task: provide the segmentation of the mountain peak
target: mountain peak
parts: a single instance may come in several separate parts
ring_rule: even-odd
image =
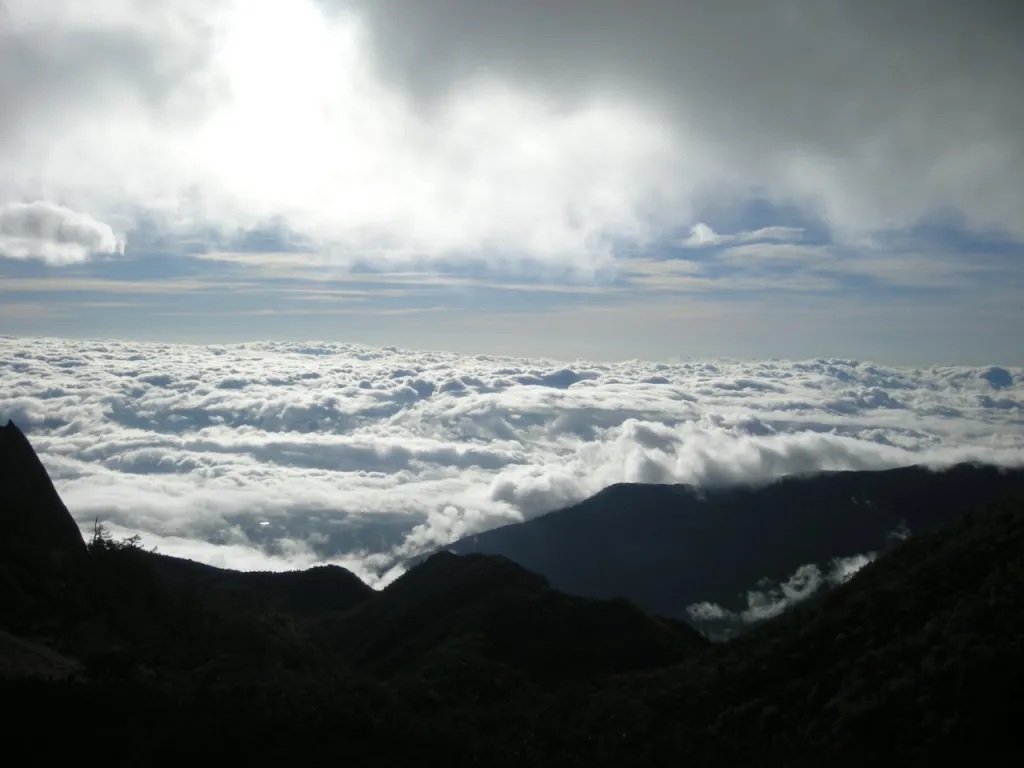
[[[672,663],[705,646],[705,640],[692,629],[649,616],[625,600],[601,601],[570,596],[552,589],[544,577],[531,572],[504,556],[477,554],[460,555],[443,550],[429,557],[348,615],[347,651],[356,664],[386,675],[431,664],[446,657],[452,647],[473,647],[479,656],[545,680],[608,673]]]
[[[6,585],[0,593],[0,624],[5,630],[28,631],[55,615],[68,615],[80,607],[82,576],[87,562],[88,552],[77,525],[58,495],[46,470],[26,436],[12,421],[0,429],[0,582]]]
[[[0,431],[0,548],[5,554],[25,558],[42,556],[50,557],[54,551],[73,557],[85,555],[85,545],[78,527],[60,498],[46,470],[27,437],[11,420]]]
[[[443,597],[446,602],[463,603],[498,593],[516,592],[526,594],[538,593],[550,588],[547,578],[527,570],[507,557],[475,553],[457,554],[443,550],[431,555],[404,574],[383,591],[395,599],[409,599],[423,605]]]
[[[689,606],[708,601],[735,613],[747,610],[750,596],[764,580],[781,586],[805,565],[826,569],[833,561],[883,552],[893,545],[893,531],[927,532],[960,519],[969,510],[1024,491],[1024,470],[962,463],[936,472],[919,465],[878,471],[827,472],[787,477],[766,485],[706,488],[683,485],[623,483],[612,485],[582,502],[529,520],[486,531],[449,544],[446,548],[457,555],[480,553],[503,556],[548,579],[553,588],[591,598],[626,597],[651,614],[687,620]]]

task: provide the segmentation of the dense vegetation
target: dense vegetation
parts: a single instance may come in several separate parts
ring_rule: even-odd
[[[1019,500],[972,513],[963,523],[936,535],[913,538],[819,601],[795,609],[741,637],[667,670],[622,678],[600,688],[578,712],[568,715],[573,737],[562,728],[555,738],[563,750],[567,738],[582,746],[602,732],[600,723],[615,722],[630,744],[621,751],[640,765],[652,758],[688,754],[702,743],[709,744],[708,757],[730,755],[789,765],[818,758],[836,760],[872,758],[889,762],[962,754],[974,756],[1024,754],[1024,739],[1019,736],[1015,705],[1024,690],[1024,504]]]
[[[438,554],[376,594],[342,569],[320,568],[298,574],[238,574],[149,552],[137,538],[115,541],[98,526],[89,544],[51,537],[19,550],[2,538],[0,568],[4,601],[0,621],[0,699],[5,704],[4,742],[10,756],[29,750],[36,761],[64,751],[102,751],[106,763],[195,756],[264,761],[510,765],[809,765],[912,761],[951,756],[1011,758],[1024,755],[1012,708],[1024,689],[1024,502],[1018,499],[980,509],[937,534],[913,537],[838,588],[728,643],[710,644],[687,625],[647,615],[625,601],[601,601],[560,594],[542,578],[501,557]],[[0,498],[0,538],[13,526],[11,515],[26,513],[34,483],[24,483],[19,494]]]

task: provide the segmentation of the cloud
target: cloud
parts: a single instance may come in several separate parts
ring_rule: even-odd
[[[61,265],[86,261],[92,254],[124,253],[124,241],[116,236],[110,226],[92,217],[46,201],[36,201],[29,203],[11,203],[0,205],[0,256],[17,259],[39,259],[52,264]]]
[[[54,278],[9,278],[4,280],[3,289],[8,292],[68,292],[127,293],[135,295],[141,295],[165,293],[181,293],[210,290],[218,286],[214,283],[193,280],[171,279],[140,281],[142,280],[111,280],[100,278],[78,277],[56,277]],[[245,284],[233,284],[229,287],[234,290],[245,289]]]
[[[740,614],[744,622],[751,623],[775,617],[796,603],[801,602],[812,596],[822,587],[824,580],[818,566],[808,564],[799,567],[789,579],[775,587],[766,586],[765,588],[748,592],[747,597],[748,608]]]
[[[877,553],[868,553],[845,558],[838,558],[833,561],[832,568],[827,577],[830,584],[836,585],[846,582],[861,569],[872,561],[877,557]]]
[[[817,267],[823,262],[827,263],[834,258],[831,249],[826,246],[812,246],[789,243],[765,243],[761,242],[731,246],[716,254],[716,259],[736,263],[744,263],[759,266],[768,263],[775,265],[788,263],[795,264],[809,264]]]
[[[858,571],[876,558],[878,554],[874,552],[833,559],[825,572],[816,564],[803,564],[784,582],[773,584],[767,580],[745,594],[746,608],[739,611],[733,611],[711,602],[696,603],[686,608],[690,618],[699,623],[712,624],[721,622],[751,624],[775,617],[797,604],[815,595],[825,586],[837,586],[849,580]]]
[[[621,481],[695,483],[708,486],[763,482],[786,474],[976,460],[1016,466],[1024,462],[1024,439],[1017,423],[1024,403],[1024,371],[1018,368],[895,368],[850,360],[573,363],[366,347],[352,344],[271,342],[212,346],[0,337],[0,419],[12,419],[26,429],[72,513],[85,528],[97,516],[119,530],[137,532],[164,551],[240,567],[299,567],[314,562],[343,562],[377,585],[399,574],[402,559],[466,535],[552,511]]]
[[[153,18],[131,2],[112,3],[103,14],[82,15],[61,1],[41,11],[32,2],[8,2],[1,67],[24,75],[0,82],[0,97],[23,106],[23,119],[1,125],[0,198],[41,190],[131,220],[140,209],[165,229],[185,236],[207,228],[226,236],[274,222],[338,263],[415,264],[443,257],[508,259],[558,263],[587,272],[608,258],[611,238],[645,242],[655,237],[657,223],[642,213],[652,195],[673,198],[679,185],[661,172],[664,157],[672,152],[672,134],[644,107],[595,97],[568,110],[541,90],[516,88],[498,78],[476,77],[466,81],[432,112],[425,113],[379,78],[373,67],[373,38],[363,19],[350,13],[328,16],[312,0],[178,4]]]
[[[914,0],[897,6],[880,0],[819,3],[809,0],[720,4],[712,0],[648,1],[629,6],[609,0],[570,0],[555,7],[538,0],[509,4],[494,0],[449,0],[429,9],[413,0],[379,3],[360,0],[376,40],[379,65],[391,81],[429,103],[440,100],[468,74],[484,67],[523,87],[544,87],[569,102],[595,92],[628,94],[654,107],[674,129],[682,152],[715,157],[714,179],[723,187],[757,187],[766,197],[810,205],[841,230],[904,224],[925,212],[948,208],[963,212],[974,224],[997,223],[1020,235],[1021,194],[1015,183],[1024,162],[1020,139],[1024,117],[1012,96],[1024,59],[1017,41],[1022,22],[1013,3],[987,0],[978,9]]]
[[[706,602],[695,603],[687,608],[687,612],[691,619],[697,622],[716,621],[725,619],[732,614],[721,606],[715,603]]]
[[[694,248],[709,246],[717,246],[735,243],[749,243],[767,241],[789,242],[801,239],[804,233],[803,229],[794,227],[776,226],[766,227],[751,231],[747,231],[730,234],[721,234],[716,232],[709,226],[701,221],[691,227],[689,236],[681,243],[683,247]]]
[[[0,40],[0,200],[53,199],[130,232],[141,219],[185,238],[212,231],[222,240],[255,227],[273,226],[333,263],[380,266],[437,264],[438,260],[486,260],[500,267],[527,263],[586,276],[604,267],[620,246],[647,248],[691,225],[708,204],[738,205],[754,197],[810,211],[848,240],[912,225],[937,212],[957,213],[969,228],[1000,228],[1022,238],[1023,116],[1015,98],[1023,68],[1019,19],[1010,3],[986,0],[981,7],[843,0],[823,6],[811,0],[722,4],[708,0],[642,2],[638,8],[609,0],[551,3],[472,0],[369,2],[365,0],[182,0],[156,12],[130,0],[110,0],[101,13],[84,13],[70,0],[6,0]],[[788,241],[796,232],[777,226],[759,231],[761,238]],[[728,238],[707,230],[697,244]]]
[[[56,318],[61,316],[60,309],[45,304],[30,302],[4,302],[0,307],[0,317],[9,322],[14,323],[40,319]]]

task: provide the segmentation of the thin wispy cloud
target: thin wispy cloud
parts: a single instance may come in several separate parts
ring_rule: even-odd
[[[712,602],[695,603],[687,608],[687,615],[697,624],[714,631],[717,626],[725,630],[731,625],[750,625],[776,617],[792,607],[817,595],[827,586],[837,586],[846,582],[879,555],[874,552],[847,557],[835,558],[823,568],[816,564],[801,565],[785,582],[773,583],[769,580],[764,580],[745,594],[746,608],[734,611]]]
[[[725,245],[736,243],[747,243],[764,241],[771,242],[788,242],[799,241],[804,236],[804,230],[796,227],[774,226],[761,228],[757,230],[726,234],[716,232],[709,226],[701,221],[691,227],[689,236],[680,244],[684,247],[694,248]]]

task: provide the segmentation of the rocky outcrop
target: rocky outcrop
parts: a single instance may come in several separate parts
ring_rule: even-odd
[[[0,429],[0,627],[23,631],[35,631],[76,611],[81,604],[82,575],[87,563],[87,550],[77,525],[60,498],[47,472],[25,435],[12,421]]]

